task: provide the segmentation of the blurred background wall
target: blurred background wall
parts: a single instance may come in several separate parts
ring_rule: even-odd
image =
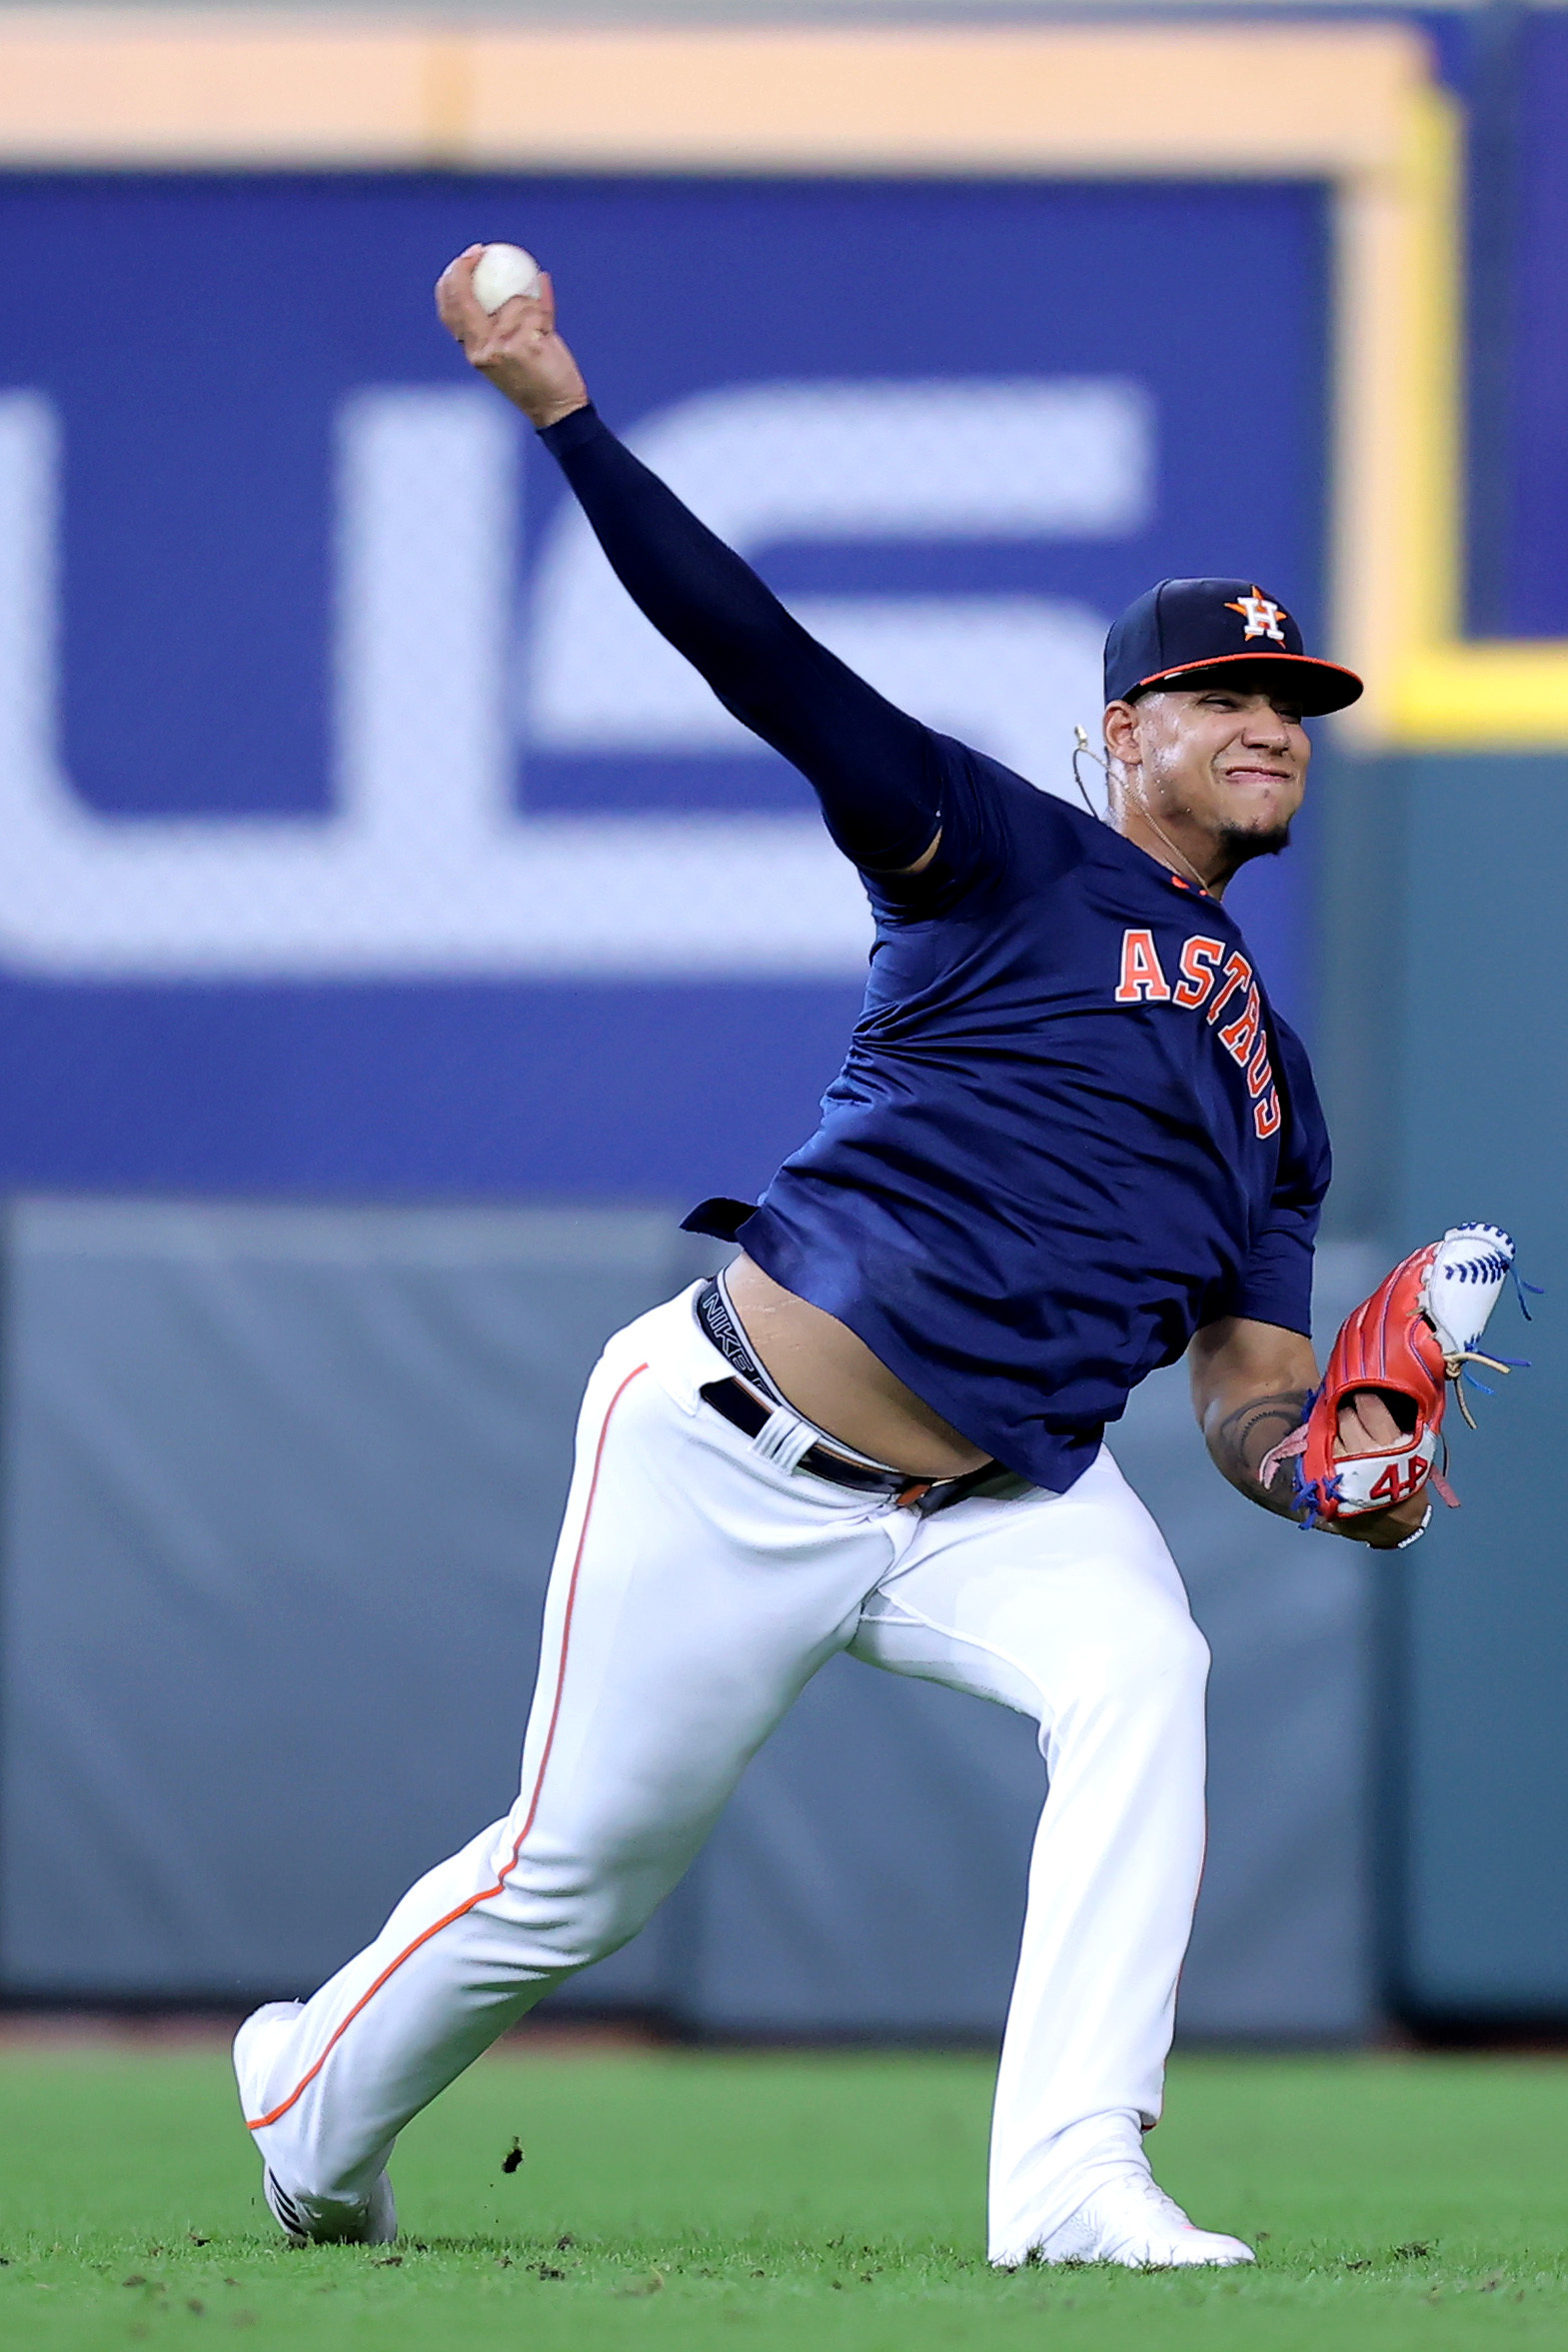
[[[628,607],[528,431],[467,375],[431,315],[433,278],[472,239],[516,237],[544,258],[600,407],[818,630],[898,700],[1069,795],[1072,726],[1094,727],[1106,621],[1162,573],[1247,573],[1371,682],[1358,725],[1321,732],[1314,802],[1292,854],[1233,893],[1277,1002],[1312,1042],[1339,1149],[1318,1312],[1327,1331],[1394,1252],[1463,1215],[1510,1222],[1546,1295],[1522,1373],[1455,1464],[1467,1508],[1409,1556],[1380,1562],[1267,1522],[1207,1469],[1175,1370],[1139,1394],[1115,1449],[1167,1528],[1214,1649],[1214,1839],[1181,2015],[1190,2034],[1352,2038],[1392,2010],[1433,2033],[1568,2016],[1568,1883],[1555,1839],[1568,1623],[1542,1463],[1564,1399],[1553,1217],[1565,1088],[1549,965],[1568,873],[1568,585],[1564,584],[1568,13],[1491,4],[1434,11],[817,9],[389,15],[0,10],[0,1176],[7,1193],[0,1302],[0,1994],[15,2000],[240,2001],[307,1988],[372,1931],[404,1882],[508,1804],[578,1389],[607,1332],[705,1267],[676,1228],[696,1196],[756,1190],[809,1127],[855,1011],[869,928],[794,776],[741,735]],[[839,1662],[757,1760],[710,1849],[643,1938],[557,1998],[723,2032],[992,2034],[1003,2008],[1041,1766],[1017,1720]]]

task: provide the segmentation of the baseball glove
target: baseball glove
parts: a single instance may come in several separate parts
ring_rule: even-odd
[[[1441,1432],[1449,1384],[1453,1383],[1465,1421],[1475,1425],[1459,1382],[1471,1362],[1506,1372],[1512,1365],[1479,1351],[1479,1340],[1512,1265],[1515,1245],[1504,1231],[1487,1223],[1451,1227],[1441,1239],[1410,1254],[1346,1320],[1337,1335],[1320,1385],[1308,1399],[1304,1422],[1262,1459],[1257,1476],[1266,1487],[1285,1460],[1294,1462],[1294,1505],[1306,1527],[1381,1510],[1411,1496],[1428,1480],[1449,1506],[1458,1506],[1438,1456],[1447,1457]],[[1404,1398],[1399,1440],[1382,1450],[1336,1453],[1340,1406],[1353,1391],[1369,1387]]]

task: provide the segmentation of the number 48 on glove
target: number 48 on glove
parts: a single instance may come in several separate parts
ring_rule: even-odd
[[[1405,1499],[1429,1481],[1450,1507],[1458,1505],[1438,1457],[1446,1454],[1441,1432],[1449,1384],[1454,1384],[1464,1419],[1475,1425],[1459,1383],[1466,1365],[1478,1362],[1503,1373],[1513,1366],[1478,1349],[1487,1320],[1512,1266],[1515,1245],[1503,1229],[1479,1222],[1451,1227],[1441,1239],[1409,1255],[1343,1323],[1302,1424],[1264,1457],[1257,1474],[1267,1487],[1284,1461],[1293,1462],[1293,1504],[1308,1526],[1375,1512]],[[1340,1407],[1356,1390],[1373,1389],[1406,1401],[1398,1440],[1377,1450],[1338,1451]]]

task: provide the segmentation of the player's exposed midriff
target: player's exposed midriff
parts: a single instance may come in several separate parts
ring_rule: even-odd
[[[827,1311],[793,1294],[743,1253],[728,1269],[726,1279],[732,1303],[757,1357],[788,1401],[827,1435],[915,1477],[942,1478],[977,1470],[989,1457],[925,1404],[879,1360],[855,1333]]]

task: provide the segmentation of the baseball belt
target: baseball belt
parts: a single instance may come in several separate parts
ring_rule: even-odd
[[[978,1493],[994,1499],[1014,1499],[1035,1489],[993,1460],[964,1475],[937,1480],[911,1478],[908,1474],[856,1462],[822,1443],[812,1442],[798,1458],[793,1468],[841,1487],[887,1497],[927,1515]],[[747,1436],[758,1436],[772,1417],[775,1407],[766,1400],[778,1390],[752,1353],[729,1307],[718,1281],[709,1277],[697,1294],[694,1311],[706,1335],[738,1375],[706,1382],[699,1391],[704,1401]]]

